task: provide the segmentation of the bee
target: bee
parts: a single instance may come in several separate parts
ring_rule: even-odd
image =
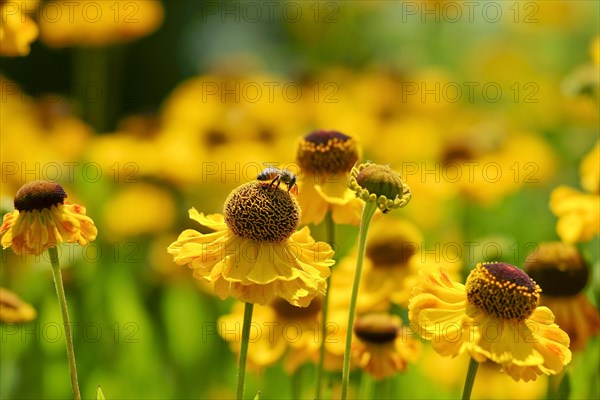
[[[274,167],[267,167],[257,175],[257,180],[264,181],[272,180],[269,186],[271,188],[276,184],[278,188],[281,182],[287,185],[288,191],[296,196],[298,193],[298,188],[296,184],[297,178],[295,174],[288,170]]]

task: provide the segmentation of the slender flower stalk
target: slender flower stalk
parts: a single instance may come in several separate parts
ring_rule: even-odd
[[[368,202],[364,206],[360,226],[358,242],[358,255],[352,290],[351,298],[348,321],[348,327],[346,339],[346,345],[344,355],[342,386],[342,399],[346,399],[349,383],[351,348],[354,322],[356,306],[364,256],[366,245],[366,239],[371,220],[377,208],[376,203]]]
[[[324,366],[325,352],[325,343],[327,335],[328,307],[329,308],[329,291],[331,277],[327,277],[327,289],[324,296],[321,316],[321,339],[319,353],[319,360],[317,365],[316,378],[316,388],[315,399],[318,400],[321,398],[322,388],[322,379]],[[327,212],[325,219],[327,235],[327,243],[331,246],[333,246],[335,239],[335,224],[333,220],[331,212]]]
[[[354,191],[356,196],[365,202],[363,209],[360,226],[358,242],[358,252],[356,268],[353,282],[348,319],[348,328],[345,347],[342,382],[342,399],[346,400],[349,385],[350,373],[350,365],[353,331],[357,300],[366,246],[367,235],[370,223],[377,209],[381,210],[384,214],[407,205],[411,198],[411,189],[403,182],[401,176],[388,167],[367,162],[352,169],[348,186]]]
[[[81,396],[78,382],[74,349],[70,322],[68,312],[67,302],[64,290],[58,255],[56,247],[47,248],[50,258],[57,296],[61,311],[65,333],[67,353],[69,364],[70,377],[75,400],[80,400]]]
[[[65,201],[67,195],[63,188],[56,182],[39,180],[30,182],[24,185],[17,191],[14,201],[15,210],[11,213],[5,214],[0,229],[0,242],[3,248],[11,247],[16,254],[27,254],[40,255],[43,251],[47,250],[50,257],[53,275],[64,326],[71,381],[75,400],[80,400],[81,396],[78,384],[73,342],[66,300],[56,245],[61,242],[72,243],[77,243],[83,246],[94,240],[97,235],[97,229],[92,219],[86,215],[86,210],[84,206]]]
[[[241,347],[239,359],[238,370],[237,385],[236,400],[242,400],[244,397],[246,363],[248,351],[249,337],[254,303],[245,303],[243,325],[242,330]]]
[[[470,400],[472,390],[476,375],[479,364],[475,359],[471,358],[470,361],[463,390],[462,400]]]

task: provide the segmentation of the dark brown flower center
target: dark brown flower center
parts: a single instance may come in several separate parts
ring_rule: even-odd
[[[301,307],[295,306],[283,299],[278,297],[272,304],[272,307],[280,318],[290,320],[298,320],[315,318],[322,308],[322,301],[320,297],[315,297],[307,307]]]
[[[286,189],[281,189],[275,186],[271,186],[269,182],[260,182],[254,181],[245,184],[232,191],[226,200],[224,208],[225,223],[238,236],[260,242],[278,242],[289,238],[296,230],[300,221],[300,209],[296,200]]]
[[[64,203],[64,200],[67,196],[62,186],[55,182],[38,180],[27,183],[20,188],[17,192],[14,199],[14,206],[18,211],[23,212],[37,210],[48,209],[55,205]]]
[[[362,341],[377,344],[384,344],[395,340],[401,329],[401,327],[397,321],[387,314],[367,314],[356,318],[354,326],[354,332]]]
[[[542,288],[544,295],[556,297],[568,297],[573,296],[581,292],[587,284],[589,277],[589,269],[585,262],[575,247],[561,242],[553,242],[549,243],[543,243],[532,253],[527,258],[524,265],[527,272]]]
[[[325,175],[344,174],[349,173],[352,167],[359,159],[359,154],[358,145],[355,139],[342,133],[330,130],[319,130],[311,133],[300,140],[297,151],[297,161],[303,172],[319,176]]]
[[[488,314],[502,319],[522,321],[529,317],[538,305],[541,289],[527,274],[515,266],[504,263],[483,263],[476,266],[467,279],[466,286],[468,301]]]
[[[404,237],[389,237],[382,240],[369,242],[366,249],[366,255],[373,263],[377,267],[387,267],[391,266],[404,265],[413,255],[417,253],[418,248],[416,243],[410,242],[408,238]]]

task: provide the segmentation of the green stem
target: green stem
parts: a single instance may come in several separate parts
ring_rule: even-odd
[[[73,392],[75,400],[80,400],[81,396],[78,382],[73,342],[69,318],[66,298],[64,290],[60,267],[59,263],[58,254],[56,247],[49,247],[48,251],[50,258],[55,285],[62,316],[65,331],[66,343],[70,374]]]
[[[470,361],[465,382],[462,396],[462,400],[469,400],[471,396],[471,393],[475,379],[479,363],[472,358],[471,357]]]
[[[371,220],[377,208],[377,204],[373,202],[366,202],[362,214],[358,242],[358,252],[357,261],[352,290],[347,329],[346,342],[343,367],[342,388],[341,396],[343,400],[347,399],[347,393],[349,384],[350,372],[351,345],[353,334],[353,329],[358,293],[362,271],[362,268],[366,244],[367,235]]]
[[[361,378],[358,395],[358,399],[370,399],[374,398],[373,395],[374,381],[371,375],[367,373],[363,373]]]
[[[242,400],[244,396],[245,377],[249,338],[252,317],[253,309],[253,303],[245,303],[243,324],[242,331],[241,346],[238,369],[236,400]]]
[[[326,346],[325,346],[327,334],[328,308],[329,300],[329,292],[331,277],[327,277],[327,288],[324,296],[322,308],[321,329],[321,339],[319,357],[316,374],[316,390],[315,399],[318,400],[321,398],[322,390],[322,380]],[[335,224],[330,211],[327,211],[325,218],[325,224],[327,232],[327,243],[333,247],[335,243]]]
[[[302,386],[303,370],[302,365],[298,367],[298,369],[293,373],[292,378],[292,398],[295,399],[300,399],[302,394]]]

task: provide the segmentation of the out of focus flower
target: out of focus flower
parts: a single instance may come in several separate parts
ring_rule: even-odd
[[[36,316],[36,311],[32,306],[26,303],[16,294],[4,288],[0,288],[0,323],[22,323],[32,321]]]
[[[362,207],[362,203],[356,196],[354,192],[347,187],[347,183],[349,172],[360,157],[360,149],[356,139],[337,131],[325,130],[317,130],[300,139],[298,146],[296,160],[301,170],[301,179],[299,183],[298,201],[302,210],[302,222],[306,224],[319,224],[324,218],[328,211],[332,213],[333,222],[340,224],[359,224]]]
[[[367,314],[358,317],[354,325],[354,332],[356,339],[353,343],[352,352],[358,366],[371,375],[376,379],[382,379],[406,370],[408,362],[415,362],[419,354],[420,343],[412,337],[397,316],[383,313]]]
[[[434,349],[443,356],[454,356],[468,352],[474,360],[480,363],[489,360],[501,365],[505,372],[516,380],[535,380],[539,374],[558,374],[571,359],[568,335],[554,323],[554,315],[547,307],[538,307],[540,287],[519,268],[503,263],[483,263],[476,266],[467,279],[466,286],[452,281],[442,269],[439,273],[422,273],[422,283],[414,289],[409,306],[409,319],[423,339],[430,340]]]
[[[116,0],[112,2],[97,2],[89,0],[83,0],[76,3],[70,3],[66,1],[59,1],[45,2],[41,15],[47,16],[40,21],[41,41],[53,47],[80,46],[103,46],[130,41],[150,34],[159,27],[163,19],[163,8],[161,2],[156,0]],[[58,15],[54,18],[48,17]]]
[[[295,199],[285,188],[271,187],[270,182],[252,181],[241,186],[231,192],[224,205],[224,215],[217,214],[205,216],[194,209],[190,209],[190,218],[216,232],[203,234],[191,229],[185,230],[167,250],[179,265],[188,264],[194,271],[194,277],[214,283],[215,292],[223,299],[230,295],[241,301],[265,305],[280,297],[296,306],[307,307],[316,296],[324,294],[326,287],[326,279],[330,274],[333,252],[330,246],[321,242],[316,243],[306,227],[296,232],[300,219],[300,210]]]
[[[600,179],[600,141],[589,154],[585,157],[580,166],[581,184],[589,193],[582,192],[567,186],[559,186],[551,193],[550,204],[551,211],[558,217],[556,230],[562,241],[570,244],[589,240],[599,233],[600,227],[600,195],[599,191]]]
[[[38,11],[39,4],[39,0],[25,0],[23,1],[0,1],[0,56],[25,56],[29,54],[30,50],[30,45],[38,36],[39,30],[37,25],[30,17],[27,13]]]
[[[314,358],[319,353],[322,297],[318,296],[306,307],[298,307],[293,305],[281,298],[277,298],[265,306],[255,305],[253,313],[253,325],[256,329],[256,337],[252,342],[248,358],[250,365],[258,369],[273,365],[285,357],[285,368],[288,373],[293,374],[301,364]],[[219,332],[225,341],[229,341],[235,352],[239,353],[240,348],[241,326],[239,322],[243,316],[243,305],[239,303],[234,306],[234,310],[229,314],[220,318],[218,322]]]
[[[57,183],[46,181],[34,181],[23,185],[16,194],[14,202],[15,211],[5,215],[0,230],[2,248],[12,247],[16,254],[33,254],[38,255],[48,248],[55,247],[59,242],[86,244],[95,239],[97,234],[97,230],[92,219],[86,216],[86,210],[83,206],[69,203],[64,200],[67,196],[63,188]]]
[[[542,289],[540,304],[549,307],[555,315],[557,324],[569,335],[571,351],[579,351],[584,350],[590,338],[597,335],[600,331],[600,315],[596,309],[589,301],[583,291],[589,280],[589,268],[577,250],[575,246],[559,242],[541,243],[538,248],[526,258],[525,265],[527,274],[539,284]]]
[[[2,98],[2,115],[11,115],[11,118],[0,118],[0,130],[2,134],[2,146],[0,146],[0,157],[4,166],[3,183],[0,188],[1,194],[12,196],[26,179],[25,175],[31,179],[73,180],[87,177],[86,173],[90,172],[90,179],[94,178],[95,168],[86,169],[87,164],[82,162],[82,154],[92,136],[93,130],[73,114],[67,100],[61,96],[46,95],[36,98],[27,94],[14,82],[0,76],[0,94]]]
[[[170,227],[175,217],[175,206],[171,194],[166,190],[154,185],[142,183],[128,185],[122,190],[111,196],[104,205],[104,226],[108,235],[114,235],[118,237],[123,237],[162,232]]]
[[[424,238],[418,227],[407,220],[391,218],[379,218],[372,222],[369,232],[357,305],[357,313],[388,311],[392,303],[407,307],[411,290],[419,281],[419,270],[437,271],[441,266],[447,271],[453,279],[459,279],[462,264],[458,256],[448,253],[446,257],[442,257],[441,251],[433,251],[437,254],[424,254],[422,250],[425,245]],[[348,301],[345,295],[352,285],[352,276],[356,263],[356,251],[352,251],[351,255],[340,260],[336,268],[346,272],[332,275],[332,295],[330,301],[335,304]]]

